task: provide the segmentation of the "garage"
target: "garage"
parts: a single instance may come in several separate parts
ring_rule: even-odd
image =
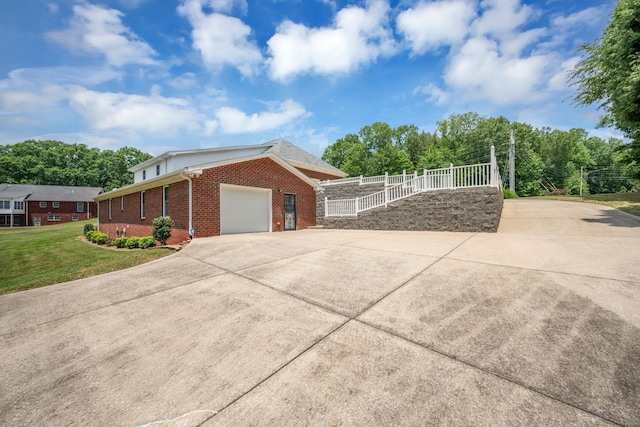
[[[225,184],[221,184],[220,189],[220,234],[227,234],[248,233],[259,232],[267,232],[271,231],[271,190],[262,188],[249,187]]]

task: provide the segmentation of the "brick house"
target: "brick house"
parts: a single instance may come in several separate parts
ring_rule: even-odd
[[[98,187],[79,187],[69,186],[8,184],[4,183],[0,185],[0,227],[25,226],[34,226],[49,225],[88,219],[97,216],[97,205],[93,199],[101,193],[102,189]]]
[[[316,224],[316,193],[319,180],[345,178],[345,173],[282,138],[265,144],[247,146],[167,152],[130,168],[134,175],[134,184],[98,195],[95,199],[98,204],[99,229],[113,237],[121,235],[132,236],[151,236],[152,219],[162,216],[169,216],[175,221],[169,243],[185,241],[193,229],[196,238],[246,232],[265,232],[303,229]]]

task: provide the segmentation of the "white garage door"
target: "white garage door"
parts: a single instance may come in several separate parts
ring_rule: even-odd
[[[267,189],[221,184],[220,193],[220,222],[221,234],[229,234],[259,232],[266,232],[270,231],[271,219],[271,190]]]

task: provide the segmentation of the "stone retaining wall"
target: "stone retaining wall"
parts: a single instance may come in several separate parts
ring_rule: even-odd
[[[324,217],[324,196],[332,200],[343,198],[361,197],[383,189],[382,185],[359,186],[355,184],[325,187],[325,193],[317,192],[317,224],[332,229],[412,230],[475,232],[497,232],[504,202],[502,192],[496,188],[488,187],[433,191],[422,193],[391,203],[386,208],[382,207],[361,213],[356,217]]]

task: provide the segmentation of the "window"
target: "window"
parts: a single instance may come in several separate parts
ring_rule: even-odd
[[[13,225],[20,225],[20,221],[21,219],[19,215],[17,215],[13,217]]]
[[[141,218],[145,219],[145,191],[141,191]]]
[[[48,215],[47,219],[49,220],[47,221],[60,221],[60,216],[58,215]]]
[[[60,206],[60,202],[52,202],[52,207],[55,208],[59,208]]]
[[[160,165],[156,165],[156,176],[160,175]]]
[[[84,202],[77,202],[77,212],[84,212]]]
[[[143,170],[142,173],[142,179],[145,180],[146,178],[146,170]]]
[[[14,209],[17,210],[24,210],[24,202],[22,201],[15,201],[14,204]]]
[[[109,199],[108,202],[108,219],[111,220],[112,218],[112,199]]]
[[[125,210],[124,209],[124,196],[121,196],[120,205],[121,211]]]
[[[0,209],[4,209],[9,210],[10,208],[10,200],[0,200]]]
[[[168,215],[169,217],[169,186],[164,186],[163,189],[163,216],[167,217]]]
[[[47,207],[47,203],[46,201],[43,201],[39,202],[39,207],[41,208],[45,208]]]
[[[72,217],[72,221],[78,221],[79,217],[77,214],[73,214]]]

